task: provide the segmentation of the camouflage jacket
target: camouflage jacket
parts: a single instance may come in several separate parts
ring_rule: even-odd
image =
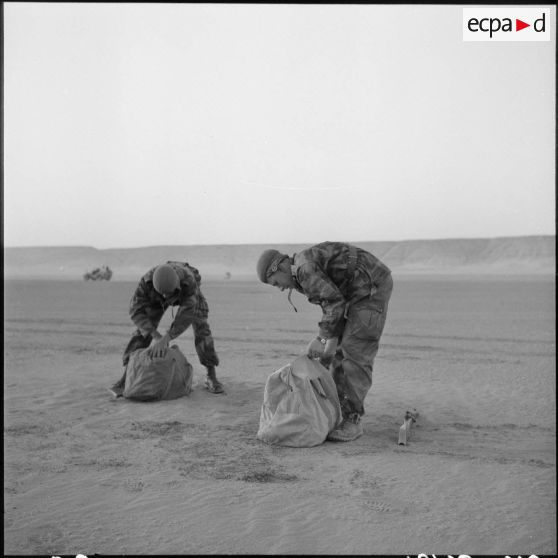
[[[391,271],[377,258],[365,250],[355,247],[357,258],[355,270],[351,277],[347,277],[347,270],[350,244],[337,242],[322,242],[292,256],[292,271],[296,290],[306,295],[311,303],[320,305],[323,313],[319,326],[319,335],[328,338],[341,335],[344,325],[344,318],[348,305],[368,297],[375,285],[380,283]]]
[[[190,326],[197,314],[205,312],[207,315],[207,304],[200,290],[201,277],[197,269],[185,263],[175,262],[167,262],[177,271],[180,281],[180,291],[176,297],[167,302],[153,287],[153,274],[156,266],[149,270],[140,280],[130,302],[129,313],[132,320],[144,337],[156,331],[156,325],[152,321],[150,317],[153,311],[159,310],[163,312],[170,306],[180,306],[168,332],[172,340],[176,338]]]

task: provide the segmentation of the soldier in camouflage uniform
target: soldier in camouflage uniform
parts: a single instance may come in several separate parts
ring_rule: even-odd
[[[137,349],[150,347],[150,354],[155,357],[164,355],[170,341],[177,337],[192,325],[194,333],[195,348],[201,364],[207,368],[206,387],[211,393],[224,393],[223,385],[217,380],[215,367],[220,363],[214,347],[214,343],[208,321],[208,307],[206,299],[200,289],[201,277],[197,269],[185,263],[175,262],[168,262],[150,269],[141,279],[130,302],[129,312],[132,320],[137,327],[124,352],[122,365],[127,366],[131,353]],[[168,306],[179,307],[169,330],[162,336],[156,329]],[[111,389],[116,397],[122,396],[125,383],[126,371],[123,376]]]
[[[290,257],[275,250],[265,250],[257,263],[257,272],[260,280],[281,290],[294,289],[306,295],[311,303],[320,305],[323,313],[319,326],[319,335],[308,344],[307,353],[310,358],[320,358],[320,362],[329,367],[337,387],[343,415],[343,422],[327,436],[330,441],[348,441],[356,439],[363,433],[361,418],[364,413],[364,400],[372,384],[373,364],[385,324],[388,306],[393,287],[390,269],[377,258],[364,250],[345,243],[335,242],[322,242]]]

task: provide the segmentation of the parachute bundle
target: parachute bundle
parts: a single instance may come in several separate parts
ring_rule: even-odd
[[[176,344],[168,348],[164,357],[150,357],[147,349],[138,349],[131,354],[126,370],[126,377],[123,397],[143,401],[150,401],[174,399],[187,395],[191,392],[193,376],[193,368]]]

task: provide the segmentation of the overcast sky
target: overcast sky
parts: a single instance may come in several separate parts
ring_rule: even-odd
[[[545,42],[463,42],[461,6],[157,4],[6,3],[4,14],[4,246],[83,245],[108,248],[171,244],[310,243],[326,240],[365,241],[440,238],[472,238],[555,233],[555,8],[551,7],[552,40]]]

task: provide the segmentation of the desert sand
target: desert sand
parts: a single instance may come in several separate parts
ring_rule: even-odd
[[[201,387],[204,371],[195,355],[191,329],[176,341],[195,369],[194,391],[188,396],[173,401],[144,403],[112,398],[106,389],[121,375],[121,354],[133,329],[126,310],[135,282],[90,283],[77,280],[6,280],[4,298],[4,550],[6,554],[347,554],[556,554],[555,296],[553,274],[535,277],[414,277],[394,274],[395,287],[363,420],[365,435],[351,443],[326,442],[315,448],[270,447],[256,439],[265,380],[270,373],[299,356],[316,331],[320,310],[295,293],[296,314],[283,293],[252,280],[208,280],[201,285],[210,305],[210,320],[221,362],[218,370],[227,394],[211,395]],[[398,430],[409,408],[415,408],[421,413],[408,446],[397,445]]]

